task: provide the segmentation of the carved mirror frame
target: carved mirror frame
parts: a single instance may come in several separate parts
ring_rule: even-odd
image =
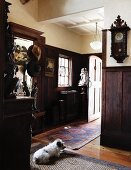
[[[21,25],[11,22],[9,23],[12,31],[13,36],[16,37],[17,37],[33,41],[33,44],[38,45],[41,49],[41,59],[39,61],[40,65],[43,65],[44,61],[44,49],[45,41],[45,37],[41,36],[43,33],[43,32],[37,30]],[[39,110],[43,110],[43,98],[42,93],[43,89],[41,88],[43,88],[41,78],[42,80],[42,74],[44,67],[40,67],[42,68],[41,71],[40,75],[36,77],[33,77],[33,82],[37,82],[37,85],[39,89],[38,96],[38,107],[41,109]]]

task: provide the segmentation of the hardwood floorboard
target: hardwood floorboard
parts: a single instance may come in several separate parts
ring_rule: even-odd
[[[115,163],[116,163],[127,166],[127,167],[131,167],[131,152],[129,151],[122,150],[113,148],[107,147],[100,145],[100,137],[97,138],[84,146],[78,150],[73,150],[73,152],[87,156],[93,157],[101,160],[109,161]],[[41,138],[41,134],[39,135],[35,135],[37,136],[32,137],[32,142],[38,142],[42,143],[41,139],[39,138]],[[71,149],[66,149],[69,150]]]
[[[101,146],[100,147],[100,143],[98,141],[100,141],[100,137],[96,139],[83,147],[76,151],[74,152],[88,156],[89,156],[99,159],[108,161],[116,163],[130,167],[131,167],[131,152],[121,150],[107,147]],[[97,140],[97,143],[96,141]]]

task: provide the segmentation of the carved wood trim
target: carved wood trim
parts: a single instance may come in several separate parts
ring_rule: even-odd
[[[16,23],[11,22],[8,24],[10,24],[12,31],[15,36],[19,36],[19,37],[28,39],[32,40],[36,41],[34,40],[38,40],[43,33],[43,32],[30,28]]]

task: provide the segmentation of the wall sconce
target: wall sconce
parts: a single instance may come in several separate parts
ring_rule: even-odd
[[[96,31],[94,36],[94,40],[90,43],[91,48],[95,50],[98,50],[102,48],[102,42],[100,40],[100,35],[98,34],[97,25],[97,21],[96,24]]]

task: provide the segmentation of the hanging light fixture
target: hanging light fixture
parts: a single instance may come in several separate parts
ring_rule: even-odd
[[[97,50],[101,49],[102,47],[102,42],[100,40],[100,35],[98,34],[97,25],[97,21],[96,23],[96,31],[94,37],[94,41],[91,42],[90,45],[92,49]]]

